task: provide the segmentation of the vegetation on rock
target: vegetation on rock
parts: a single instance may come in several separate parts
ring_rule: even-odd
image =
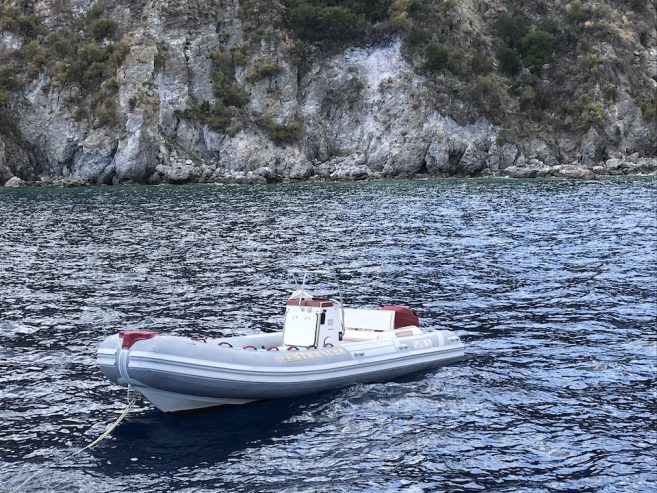
[[[426,66],[431,70],[440,70],[447,67],[447,65],[449,58],[449,48],[443,44],[437,43],[428,43],[425,48]]]
[[[278,123],[270,116],[261,116],[257,119],[257,123],[266,130],[272,140],[277,143],[282,144],[287,144],[295,142],[299,139],[301,127],[299,123],[295,121],[287,124]]]
[[[82,97],[73,98],[79,106],[74,115],[77,120],[88,114],[87,106],[97,110],[95,125],[114,125],[119,123],[113,96],[119,88],[116,84],[102,85],[112,79],[130,49],[130,40],[126,38],[116,41],[119,31],[117,22],[111,19],[101,18],[102,8],[97,6],[73,21],[72,25],[60,30],[45,30],[41,17],[35,12],[31,2],[13,2],[0,9],[0,29],[22,36],[25,41],[23,47],[16,51],[9,62],[0,60],[0,75],[12,73],[0,81],[0,104],[6,104],[12,93],[23,87],[41,73],[48,75],[53,82],[67,89],[78,88]]]
[[[342,43],[358,37],[364,32],[372,29],[374,24],[386,19],[392,2],[388,0],[336,0],[332,1],[312,0],[291,0],[287,1],[289,23],[295,34],[302,40],[312,42],[323,41],[338,42]]]
[[[611,146],[619,145],[631,132],[625,122],[614,127],[620,107],[632,124],[652,126],[657,118],[657,81],[648,68],[654,65],[655,7],[644,0],[518,0],[482,0],[477,3],[437,0],[240,0],[237,13],[240,19],[232,23],[226,5],[201,1],[162,5],[162,31],[158,34],[148,26],[140,3],[99,0],[85,10],[66,2],[44,3],[9,0],[0,4],[0,105],[4,127],[16,115],[26,95],[37,99],[47,93],[62,98],[65,117],[80,122],[79,128],[120,127],[125,111],[140,105],[157,115],[157,86],[176,73],[176,84],[189,84],[176,116],[232,136],[242,129],[261,128],[275,144],[301,142],[302,130],[296,97],[303,97],[303,79],[338,53],[353,46],[377,48],[400,39],[409,76],[421,81],[408,96],[414,110],[438,111],[461,124],[472,123],[483,115],[502,129],[500,141],[520,142],[535,133],[571,135],[580,142],[584,135],[597,135]],[[341,74],[335,83],[328,82],[319,104],[325,112],[357,108],[372,81],[361,74]],[[136,88],[119,109],[118,96],[130,65],[153,77]],[[167,37],[168,21],[179,34],[187,28],[202,37]],[[385,78],[378,89],[384,92],[388,83]],[[199,67],[190,67],[190,60],[200,60]]]
[[[274,76],[280,73],[282,69],[279,64],[263,64],[252,69],[246,76],[246,80],[252,83],[262,79]]]

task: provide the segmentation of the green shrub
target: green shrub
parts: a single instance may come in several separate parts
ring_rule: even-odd
[[[469,64],[471,73],[479,75],[484,75],[490,73],[493,69],[493,64],[489,56],[482,54],[477,53],[472,56]]]
[[[223,131],[227,129],[230,124],[231,120],[230,114],[220,107],[215,107],[215,109],[209,116],[206,121],[209,127],[217,131]]]
[[[270,136],[274,142],[283,143],[291,143],[296,141],[299,139],[300,129],[300,124],[297,122],[293,122],[286,125],[276,125],[270,129]]]
[[[339,40],[349,39],[355,36],[358,32],[358,28],[359,24],[358,19],[349,9],[341,6],[334,6],[320,7],[306,3],[302,3],[294,7],[290,12],[290,22],[293,29],[298,37],[306,41],[315,42],[323,40],[330,40],[334,41]]]
[[[250,98],[247,92],[234,84],[228,84],[223,87],[219,94],[222,101],[226,106],[242,107],[248,105]]]
[[[602,59],[599,55],[593,54],[586,54],[582,59],[581,65],[585,73],[591,75],[598,75],[600,71],[600,66]]]
[[[521,39],[520,44],[522,59],[525,66],[534,72],[540,73],[544,64],[551,63],[553,56],[553,52],[556,45],[556,38],[548,32],[536,29],[532,29]]]
[[[647,7],[649,3],[645,0],[627,0],[629,4],[630,9],[634,11],[634,12],[641,13],[646,11],[646,7]]]
[[[496,53],[496,57],[499,63],[500,69],[505,73],[509,75],[514,76],[518,74],[522,67],[520,56],[516,49],[506,46],[499,49]]]
[[[96,120],[93,127],[98,128],[106,126],[117,126],[119,123],[119,119],[118,114],[114,100],[110,98],[105,98],[102,102],[101,106],[96,112]]]
[[[110,93],[115,93],[119,90],[119,86],[118,82],[115,77],[110,77],[102,83],[102,88],[105,90]]]
[[[542,19],[540,23],[538,24],[537,29],[548,32],[557,38],[561,30],[561,20],[557,21],[552,17],[547,17]]]
[[[501,98],[500,91],[493,78],[489,75],[481,75],[477,79],[471,87],[471,96],[479,108],[484,111],[490,113],[497,112],[501,105]]]
[[[390,28],[395,31],[402,32],[406,32],[413,28],[413,21],[406,16],[395,16],[397,17],[392,17],[389,23]]]
[[[582,6],[581,0],[574,0],[565,6],[567,16],[571,22],[578,23],[584,20],[585,16]]]
[[[102,5],[98,4],[96,4],[89,9],[86,14],[87,19],[91,20],[100,18],[100,17],[103,13],[104,9]]]
[[[429,43],[425,49],[426,67],[435,71],[443,69],[447,66],[450,56],[449,49],[445,45],[438,43]]]
[[[84,119],[88,116],[88,113],[87,108],[81,105],[76,108],[75,114],[74,112],[73,119],[76,121],[80,121]]]
[[[250,59],[251,55],[251,49],[249,44],[247,43],[241,45],[233,47],[231,50],[231,54],[234,65],[241,66],[246,65]]]
[[[470,73],[471,68],[469,64],[470,60],[464,56],[450,56],[446,67],[450,72],[460,78],[466,78]]]
[[[602,103],[595,102],[591,102],[584,98],[579,105],[580,115],[582,120],[588,124],[603,125],[605,121],[604,107],[603,107]]]
[[[499,36],[511,47],[518,47],[523,36],[525,36],[529,29],[526,22],[522,17],[515,15],[509,15],[505,14],[500,16],[495,23],[495,28]]]
[[[275,143],[282,144],[291,143],[295,142],[299,139],[301,127],[298,122],[292,122],[288,124],[279,124],[271,116],[262,116],[257,119],[257,123],[266,130],[270,137]]]
[[[218,70],[214,70],[212,74],[212,79],[213,91],[215,95],[225,106],[242,107],[248,104],[250,99],[247,92],[230,81],[222,71]]]
[[[54,53],[62,57],[66,57],[73,53],[73,42],[68,38],[61,38],[57,33],[53,33],[47,37],[46,41],[48,45]]]
[[[413,26],[410,30],[408,36],[408,40],[411,45],[419,45],[427,43],[431,38],[430,34],[420,28]]]
[[[1,90],[0,91],[0,106],[3,106],[9,101],[10,95],[7,91]]]
[[[219,48],[212,52],[211,56],[210,56],[213,61],[214,64],[218,66],[226,63],[230,60],[227,53],[223,48]]]
[[[116,67],[120,66],[130,51],[130,44],[128,39],[124,37],[120,42],[113,45],[109,45],[107,49],[110,54],[109,59],[112,64]]]
[[[3,17],[7,17],[14,18],[18,17],[21,13],[18,6],[13,1],[12,4],[6,0],[0,7],[0,13]]]
[[[315,28],[319,14],[319,7],[306,3],[300,3],[291,9],[289,13],[290,23],[291,26],[299,38],[313,41],[317,39],[321,39],[321,34],[317,32]]]
[[[527,107],[533,105],[537,97],[537,93],[533,87],[529,85],[523,87],[520,93],[520,102],[523,107]]]
[[[66,59],[56,63],[51,69],[51,75],[53,78],[53,80],[60,84],[64,84],[77,82],[79,79],[73,75],[74,67],[74,62],[70,59]]]
[[[130,48],[127,40],[123,40],[119,43],[103,47],[94,43],[81,46],[77,51],[77,58],[68,57],[54,65],[53,75],[55,80],[62,84],[75,84],[88,93],[99,88],[101,84],[114,76],[117,68],[122,62]]]
[[[657,118],[657,94],[651,99],[644,99],[639,101],[638,104],[642,111],[644,119],[649,120]]]
[[[619,88],[618,84],[610,81],[604,81],[602,88],[603,95],[608,99],[613,101],[617,101],[619,94]]]
[[[118,24],[114,20],[108,19],[99,19],[92,22],[90,26],[90,29],[93,37],[98,41],[105,39],[112,39],[116,34],[118,28]]]
[[[3,16],[0,20],[0,30],[15,33],[19,33],[19,27],[18,23],[14,18],[7,16]]]
[[[280,73],[282,69],[278,64],[264,64],[253,69],[247,74],[246,79],[248,82],[252,83],[265,78],[274,76]]]
[[[19,27],[16,19],[20,13],[19,9],[14,5],[9,5],[5,6],[0,6],[0,31],[5,31],[9,32],[18,33],[19,31]],[[9,2],[3,2],[4,4]]]
[[[208,101],[204,101],[201,105],[193,105],[181,112],[176,110],[175,114],[179,117],[195,121],[197,121],[202,124],[206,124],[214,130],[224,131],[229,126],[231,119],[230,113],[220,101],[212,107]]]
[[[388,13],[392,3],[392,0],[347,0],[340,2],[347,8],[357,16],[361,16],[371,22],[380,22],[384,20],[388,17]],[[415,2],[411,2],[411,6],[409,6],[409,11],[412,7],[412,3],[417,3],[420,7],[422,2],[419,1]]]
[[[7,64],[0,66],[0,90],[7,92],[15,91],[21,87],[21,81],[16,77],[17,71],[17,67],[15,62],[11,62]]]
[[[32,80],[38,77],[38,76],[41,72],[42,68],[42,65],[35,64],[31,63],[30,63],[25,66],[23,70],[28,80]]]
[[[33,40],[25,46],[24,51],[26,57],[33,64],[37,67],[45,65],[47,61],[48,52],[40,46],[37,41]]]
[[[109,64],[105,62],[94,62],[89,64],[88,64],[83,73],[83,77],[81,83],[82,87],[88,90],[92,90],[100,86],[100,84],[111,76],[113,72],[113,67]]]
[[[35,14],[30,14],[21,16],[16,19],[18,33],[22,34],[24,36],[29,39],[36,37],[40,34],[41,30],[41,21],[39,17]]]
[[[108,57],[107,50],[95,44],[89,44],[83,46],[78,49],[78,56],[81,61],[88,64],[107,61]]]
[[[410,10],[413,9],[413,13],[417,14],[417,9],[419,10],[416,4],[413,0],[393,0],[389,9],[389,15],[390,19],[389,24],[392,29],[399,31],[409,31],[415,25],[410,17]]]

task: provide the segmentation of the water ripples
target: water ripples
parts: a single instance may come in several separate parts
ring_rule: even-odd
[[[640,179],[593,182],[530,181],[443,181],[312,185],[99,188],[78,190],[30,189],[0,191],[0,484],[14,488],[35,471],[42,471],[24,487],[29,491],[491,491],[646,491],[657,488],[655,389],[657,293],[657,181]],[[352,305],[412,304],[425,325],[455,329],[466,342],[467,357],[463,363],[393,382],[355,386],[301,399],[273,401],[182,417],[164,415],[143,404],[100,446],[68,462],[60,460],[99,435],[123,408],[123,390],[109,386],[96,368],[94,347],[103,337],[122,328],[146,328],[183,335],[212,334],[228,329],[244,333],[280,328],[288,268],[336,266],[343,271],[345,299]]]

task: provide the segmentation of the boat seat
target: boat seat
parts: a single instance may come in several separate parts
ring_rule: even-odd
[[[399,327],[395,329],[395,333],[396,337],[405,337],[410,336],[417,335],[421,333],[419,327],[411,325],[407,326]]]
[[[343,336],[342,341],[345,342],[361,342],[392,338],[396,335],[392,332],[386,331],[357,330],[350,329],[346,329]]]
[[[328,299],[318,299],[318,298],[310,300],[302,300],[291,298],[287,301],[287,305],[291,306],[314,307],[333,307],[333,302]]]
[[[395,314],[393,311],[360,309],[344,308],[344,326],[346,330],[367,331],[394,331],[394,320]]]

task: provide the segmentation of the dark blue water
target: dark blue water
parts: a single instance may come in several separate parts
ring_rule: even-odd
[[[593,491],[648,491],[657,489],[655,370],[657,335],[657,180],[638,179],[594,182],[447,181],[267,186],[0,190],[0,489],[11,490],[37,472],[22,489],[28,491]],[[287,290],[286,269],[301,266],[342,268],[346,301],[352,305],[411,304],[426,326],[454,328],[467,345],[467,359],[459,364],[394,382],[355,386],[312,397],[255,404],[184,417],[163,415],[143,401],[106,442],[71,459],[63,459],[97,437],[125,406],[124,390],[107,384],[93,360],[96,343],[121,328],[145,327],[184,335],[216,333],[227,328],[243,333],[280,327]]]

